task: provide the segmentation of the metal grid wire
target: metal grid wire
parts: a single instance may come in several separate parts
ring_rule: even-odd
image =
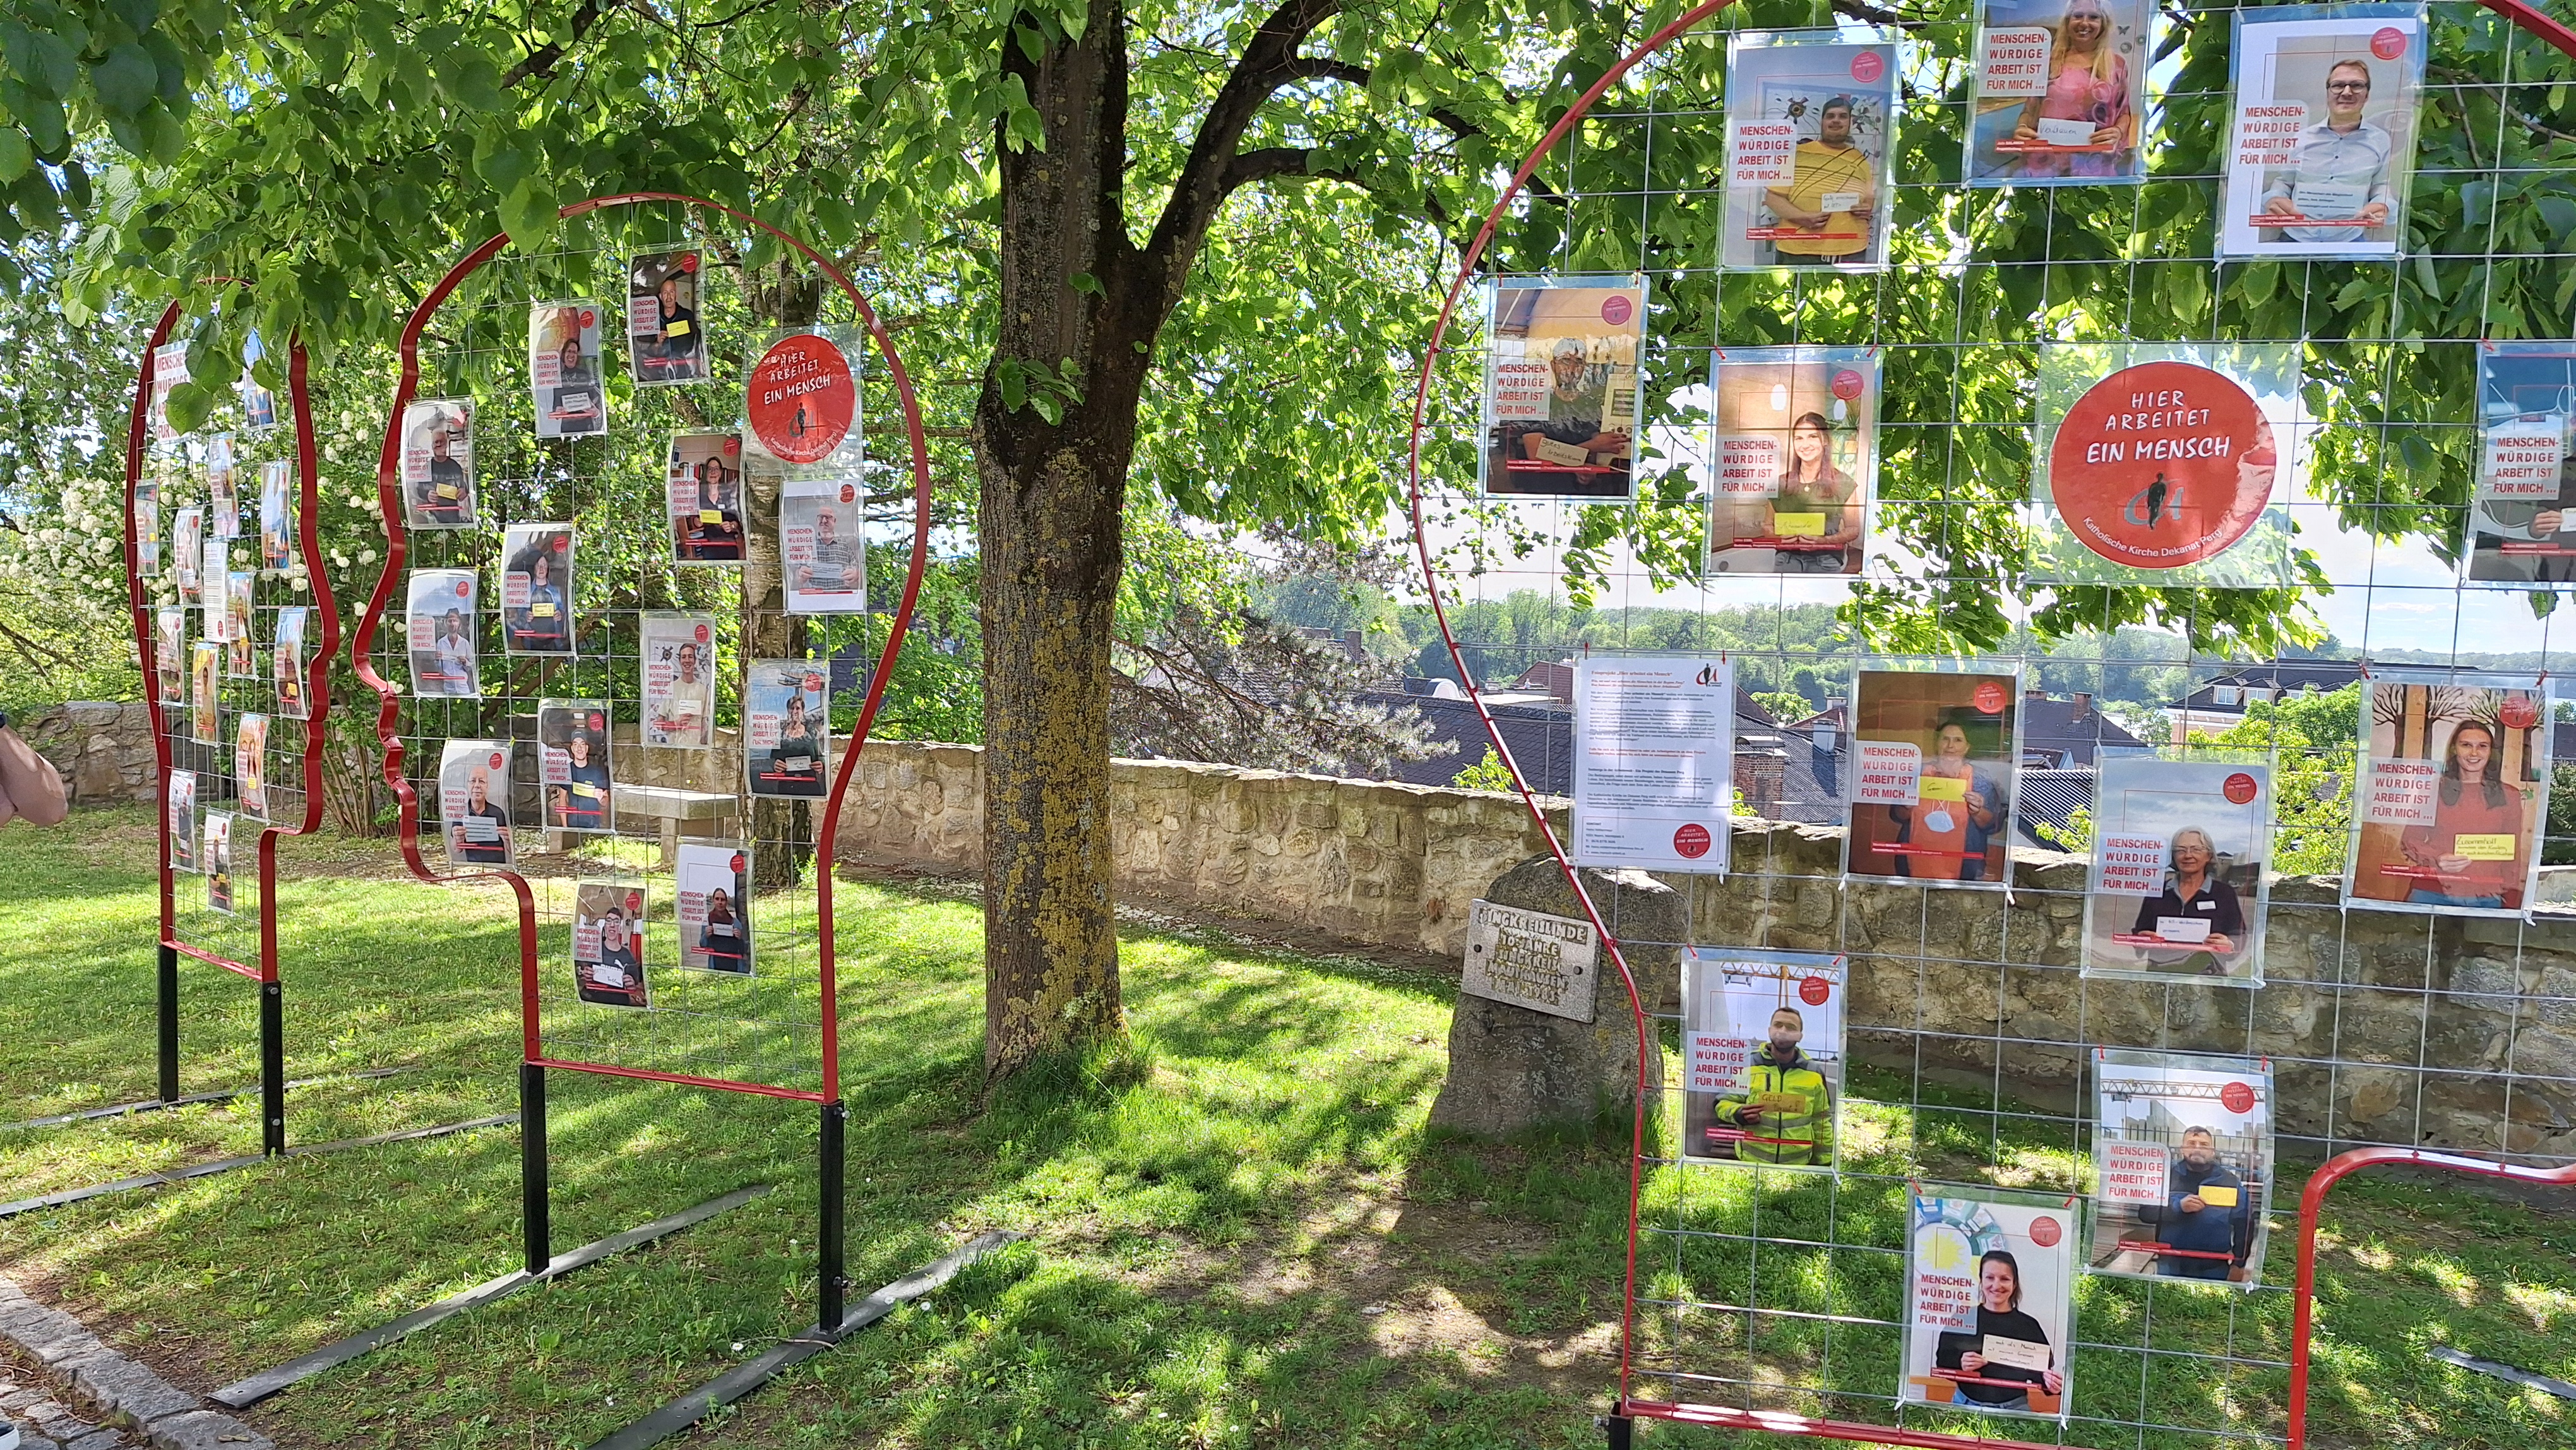
[[[419,399],[470,398],[478,521],[472,529],[409,531],[407,570],[466,569],[476,574],[479,699],[416,696],[402,581],[397,581],[375,644],[378,674],[402,688],[403,768],[419,798],[421,855],[435,872],[463,874],[443,853],[439,765],[446,740],[511,741],[509,813],[517,864],[535,899],[537,1035],[541,1057],[813,1097],[823,1091],[818,913],[812,862],[791,837],[819,830],[823,801],[754,808],[743,768],[740,709],[747,640],[777,629],[776,657],[809,659],[831,682],[834,766],[884,626],[870,615],[786,619],[776,585],[775,471],[743,448],[743,516],[754,593],[746,595],[746,565],[677,565],[663,497],[668,445],[674,432],[733,431],[742,423],[743,374],[768,337],[752,319],[739,265],[751,243],[718,213],[658,202],[569,220],[541,253],[507,249],[464,281],[437,312],[421,343]],[[676,870],[657,817],[623,805],[603,832],[550,831],[540,823],[540,703],[592,702],[609,717],[610,798],[644,784],[731,797],[729,819],[685,822],[678,844],[730,846],[746,855],[754,971],[747,976],[682,967]],[[694,249],[705,253],[698,307],[714,378],[705,384],[634,386],[626,340],[626,265],[636,256]],[[538,440],[527,358],[531,304],[580,298],[598,305],[609,432],[603,437]],[[643,615],[665,610],[711,618],[715,747],[692,750],[641,743]],[[505,653],[502,569],[506,527],[542,523],[572,528],[571,657]],[[643,1007],[581,1000],[573,960],[576,908],[608,897],[642,894]],[[826,287],[821,324],[847,321],[848,301]]]
[[[274,425],[252,430],[237,405],[222,406],[199,433],[148,444],[136,498],[158,504],[158,567],[145,570],[148,634],[140,644],[144,678],[153,691],[169,770],[194,773],[195,870],[173,870],[165,858],[172,893],[171,940],[184,948],[258,979],[275,970],[262,957],[261,840],[266,832],[294,833],[306,815],[303,766],[309,730],[323,727],[292,717],[278,685],[278,630],[290,611],[302,611],[302,658],[310,662],[324,635],[300,538],[302,480],[296,471],[297,437],[286,399],[279,397]],[[201,575],[195,604],[180,605],[176,520],[183,509],[198,509],[205,541],[216,541],[216,465],[230,455],[237,537],[221,541],[228,579],[221,593],[207,579],[202,545],[191,565]],[[208,816],[231,815],[229,912],[213,906]],[[263,482],[272,478],[283,486],[285,537],[263,539]],[[214,641],[217,655],[210,678],[198,675],[193,655],[203,641]],[[168,611],[180,611],[178,659],[164,659]],[[244,639],[216,639],[227,611]],[[226,606],[235,583],[248,589],[243,605]],[[257,779],[245,782],[240,769],[255,754]],[[242,750],[246,721],[259,748]],[[150,528],[148,512],[137,519],[138,528]],[[160,800],[168,811],[167,775]]]
[[[2017,533],[2042,341],[2287,340],[2301,351],[2310,416],[2293,445],[2335,458],[2338,478],[2381,480],[2295,509],[2358,645],[2441,671],[2482,650],[2510,650],[2524,680],[2560,667],[2552,623],[2523,593],[2461,587],[2446,557],[2401,533],[2459,531],[2465,506],[2434,501],[2432,447],[2456,476],[2476,449],[2476,408],[2457,383],[2481,335],[2567,335],[2566,291],[2552,316],[2499,315],[2491,299],[2566,258],[2519,245],[2514,200],[2546,177],[2533,113],[2570,64],[2548,45],[2474,5],[2435,4],[2423,129],[2469,166],[2417,171],[2414,256],[2398,262],[2220,261],[2211,254],[2218,181],[2159,135],[2166,112],[2223,101],[2230,9],[2170,14],[2145,120],[2153,170],[2145,185],[1965,190],[1959,171],[1973,29],[1961,4],[1924,16],[1903,69],[1898,213],[1922,220],[1878,275],[1718,271],[1726,35],[1750,22],[1724,10],[1638,64],[1545,159],[1503,218],[1484,266],[1507,273],[1634,274],[1651,288],[1644,365],[1648,442],[1687,484],[1667,507],[1477,497],[1483,306],[1464,291],[1431,378],[1420,449],[1425,543],[1461,656],[1488,693],[1574,652],[1723,656],[1752,691],[1807,683],[1845,701],[1864,658],[1904,644],[1838,637],[1818,617],[1852,597],[1847,581],[1752,575],[1656,577],[1619,535],[1659,527],[1695,537],[1707,507],[1705,417],[1675,393],[1706,383],[1713,349],[1797,344],[1878,348],[1887,380],[1871,533],[1945,542],[1956,565],[1943,610],[1995,608],[2014,633],[1983,654],[2056,691],[2122,695],[2146,672],[2181,668],[2193,690],[2256,662],[2221,650],[2143,657],[2112,636],[2114,592],[2093,629],[2051,648],[2017,631],[2045,606],[2081,625],[2088,600],[2024,582]],[[2241,1289],[2081,1273],[2075,1288],[2069,1419],[2000,1418],[1899,1402],[1909,1184],[1966,1184],[2083,1194],[2089,1188],[2096,1047],[2221,1054],[2271,1063],[2280,1159],[2300,1165],[2361,1144],[2448,1147],[2548,1164],[2576,1158],[2576,941],[2561,919],[2469,919],[2342,908],[2333,882],[2282,878],[2270,896],[2266,986],[2087,978],[2079,968],[2085,868],[2024,859],[2009,893],[1845,880],[1838,843],[1785,822],[1738,820],[1729,877],[1689,877],[1684,940],[1623,931],[1620,894],[1594,893],[1668,1046],[1678,1041],[1677,948],[1689,944],[1844,954],[1853,982],[1839,1173],[1681,1160],[1682,1079],[1670,1078],[1644,1142],[1627,1390],[1632,1402],[1706,1405],[2093,1447],[2285,1444],[2295,1239],[2283,1232]],[[2347,739],[2276,755],[2275,842],[2300,839],[2351,806],[2355,751]],[[1833,744],[1739,720],[1737,779],[1784,762],[1835,789],[1850,767],[1848,729]],[[1568,782],[1569,719],[1519,737],[1525,783]],[[1580,573],[1592,604],[1557,638],[1532,624]],[[2295,330],[2258,327],[2248,284],[2298,302]],[[2401,285],[2448,330],[2420,338],[2390,316]],[[2225,634],[2187,595],[2160,622],[2175,632]],[[2239,760],[2244,753],[2196,742],[2168,758]],[[2436,177],[2466,199],[2466,213],[2427,202]],[[2274,1186],[2268,1222],[2295,1226],[2295,1205]],[[1873,570],[1921,599],[1920,572]],[[1807,823],[1841,824],[1839,803]]]

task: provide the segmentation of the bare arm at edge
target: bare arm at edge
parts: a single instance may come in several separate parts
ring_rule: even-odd
[[[59,824],[68,813],[63,781],[54,768],[35,753],[14,730],[0,726],[0,823],[4,823],[14,815],[21,816],[37,827]]]

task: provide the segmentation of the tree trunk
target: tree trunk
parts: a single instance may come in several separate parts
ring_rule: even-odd
[[[744,448],[745,561],[742,572],[742,660],[803,658],[809,646],[808,620],[784,613],[783,573],[779,549],[780,466]],[[761,798],[751,801],[750,832],[754,890],[769,891],[796,885],[813,854],[812,814],[806,801]],[[766,327],[810,326],[821,313],[822,277],[783,262],[745,275],[745,288],[752,318]]]

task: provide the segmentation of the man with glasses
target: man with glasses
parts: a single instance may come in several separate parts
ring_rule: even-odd
[[[2397,201],[2388,176],[2395,145],[2387,131],[2362,119],[2373,88],[2369,65],[2360,60],[2348,59],[2334,63],[2326,78],[2327,120],[2307,127],[2299,145],[2295,172],[2275,178],[2262,194],[2265,215],[2352,219],[2354,224],[2334,225],[2297,224],[2266,228],[2291,241],[2314,243],[2362,241],[2369,230],[2390,223]]]

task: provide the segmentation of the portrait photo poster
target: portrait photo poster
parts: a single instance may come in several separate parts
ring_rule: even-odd
[[[575,594],[575,548],[572,528],[567,524],[533,523],[509,526],[505,531],[501,581],[505,652],[513,656],[556,656],[573,654],[576,645],[572,613]]]
[[[532,304],[529,316],[529,370],[538,439],[603,435],[607,430],[603,376],[601,365],[600,307],[591,299],[575,299]]]
[[[476,528],[478,521],[473,435],[474,404],[470,398],[421,399],[407,405],[403,414],[401,474],[407,527],[413,530],[450,530]]]
[[[639,255],[628,266],[627,324],[633,376],[637,384],[651,386],[706,382],[711,376],[711,351],[706,344],[700,306],[701,254],[695,250]]]
[[[191,657],[189,706],[191,718],[191,738],[208,746],[218,744],[222,656],[223,644],[220,640],[201,638],[194,643]]]
[[[210,812],[204,818],[203,849],[208,905],[211,910],[224,915],[235,914],[236,900],[232,843],[235,817],[230,813]]]
[[[2449,915],[2518,917],[2534,899],[2550,776],[2550,704],[2538,677],[2377,671],[2365,684],[2360,722],[2361,773],[2354,784],[2352,843],[2343,882],[2345,905]]]
[[[674,561],[681,564],[740,564],[744,558],[745,544],[742,501],[742,446],[738,432],[681,432],[671,438],[666,476],[666,504]]]
[[[201,603],[201,566],[204,553],[204,521],[202,507],[192,506],[178,509],[173,517],[171,543],[171,560],[181,606],[194,606]]]
[[[2273,1078],[2269,1060],[2097,1047],[2094,1065],[2096,1111],[2093,1129],[2095,1187],[2086,1263],[2094,1273],[2250,1285],[2260,1281],[2273,1155]]]
[[[2470,502],[2463,582],[2514,587],[2576,582],[2576,474],[2569,453],[2570,418],[2576,411],[2576,342],[2480,342],[2478,400],[2481,433],[2478,469]]]
[[[614,829],[613,777],[611,771],[609,702],[598,699],[541,699],[537,713],[542,821],[547,829],[604,834]]]
[[[1865,666],[1855,676],[1852,710],[1845,870],[1852,875],[1922,883],[2000,888],[2008,885],[2011,803],[2019,758],[2020,667],[1953,670],[1926,664]]]
[[[1635,448],[1641,424],[1640,354],[1645,330],[1645,288],[1631,276],[1503,276],[1487,283],[1488,339],[1482,405],[1484,444],[1480,469],[1482,491],[1493,497],[1623,499],[1633,497]]]
[[[643,880],[622,877],[582,882],[575,890],[572,960],[579,1000],[589,1004],[638,1009],[650,1006],[645,973],[643,941],[646,888]]]
[[[752,976],[754,963],[750,893],[749,855],[744,847],[733,844],[682,843],[676,850],[676,907],[681,967],[741,976]]]
[[[696,750],[709,749],[713,742],[716,619],[712,616],[648,610],[641,615],[642,682],[641,740],[647,746]]]
[[[441,831],[449,864],[461,868],[511,867],[516,859],[511,817],[513,744],[505,740],[451,739],[443,748],[438,779]]]
[[[2142,133],[2150,52],[2157,12],[2143,0],[1979,0],[1976,17],[1975,98],[1970,112],[1965,174],[1969,186],[2045,186],[2137,183],[2146,175]]]
[[[803,479],[783,482],[780,497],[781,554],[785,613],[807,615],[865,613],[867,605],[866,557],[863,528],[864,504],[859,483],[845,479]]]
[[[2083,961],[2087,975],[2126,977],[2190,976],[2250,987],[2261,985],[2271,857],[2272,767],[2268,758],[2205,750],[2186,760],[2151,752],[2104,754],[2097,760]]]
[[[742,705],[745,760],[752,796],[813,798],[824,795],[830,772],[830,748],[826,693],[826,665],[813,661],[767,660],[747,664]]]
[[[273,570],[285,570],[292,561],[298,534],[298,511],[293,479],[293,464],[283,460],[272,460],[260,464],[259,520],[262,568]]]
[[[234,750],[234,766],[239,812],[262,821],[269,819],[269,804],[265,770],[265,762],[269,720],[265,714],[245,713],[237,722]]]
[[[1787,347],[1722,349],[1712,353],[1711,479],[1707,571],[1712,574],[1794,574],[1857,575],[1863,567],[1876,484],[1879,363],[1875,349]]]
[[[228,572],[225,604],[224,633],[227,655],[227,675],[233,678],[257,678],[252,619],[256,571],[239,570]]]
[[[208,514],[208,533],[210,537],[228,540],[240,537],[240,515],[236,456],[233,436],[228,434],[213,435],[204,445],[206,475],[209,495]]]
[[[154,667],[159,700],[166,704],[184,704],[186,700],[185,677],[187,654],[185,643],[187,612],[183,606],[168,606],[155,610]]]
[[[169,845],[169,866],[172,871],[193,874],[201,869],[198,847],[196,775],[192,770],[174,770],[169,775],[165,797],[165,816]]]
[[[1731,839],[1735,690],[1732,666],[1722,657],[1604,655],[1587,656],[1574,667],[1574,796],[1567,844],[1569,859],[1587,865],[1724,874]]]
[[[1720,265],[1729,269],[1808,268],[1883,269],[1892,214],[1892,128],[1898,109],[1899,48],[1892,33],[1847,25],[1838,29],[1736,32],[1730,40],[1726,85],[1727,151]]]
[[[137,569],[146,577],[157,576],[162,564],[162,489],[157,481],[147,478],[136,483],[133,504]]]
[[[480,693],[476,574],[467,569],[425,569],[411,571],[407,582],[406,641],[416,698],[476,698]]]
[[[2225,163],[2216,251],[2220,257],[2388,259],[2403,251],[2426,51],[2426,11],[2420,4],[2353,4],[2237,9],[2231,55],[2234,108]]]
[[[310,698],[308,677],[307,634],[312,611],[310,606],[287,606],[278,610],[271,659],[271,670],[278,716],[303,722],[310,719]]]
[[[1845,958],[1832,954],[1773,952],[1690,946],[1683,950],[1684,1157],[1830,1171],[1838,1164],[1838,1115],[1843,1096],[1846,1009]]]
[[[2068,1353],[2073,1340],[2073,1284],[2078,1236],[2078,1198],[1974,1186],[1915,1186],[1909,1196],[1903,1366],[1899,1402],[2064,1420],[2074,1407]]]

